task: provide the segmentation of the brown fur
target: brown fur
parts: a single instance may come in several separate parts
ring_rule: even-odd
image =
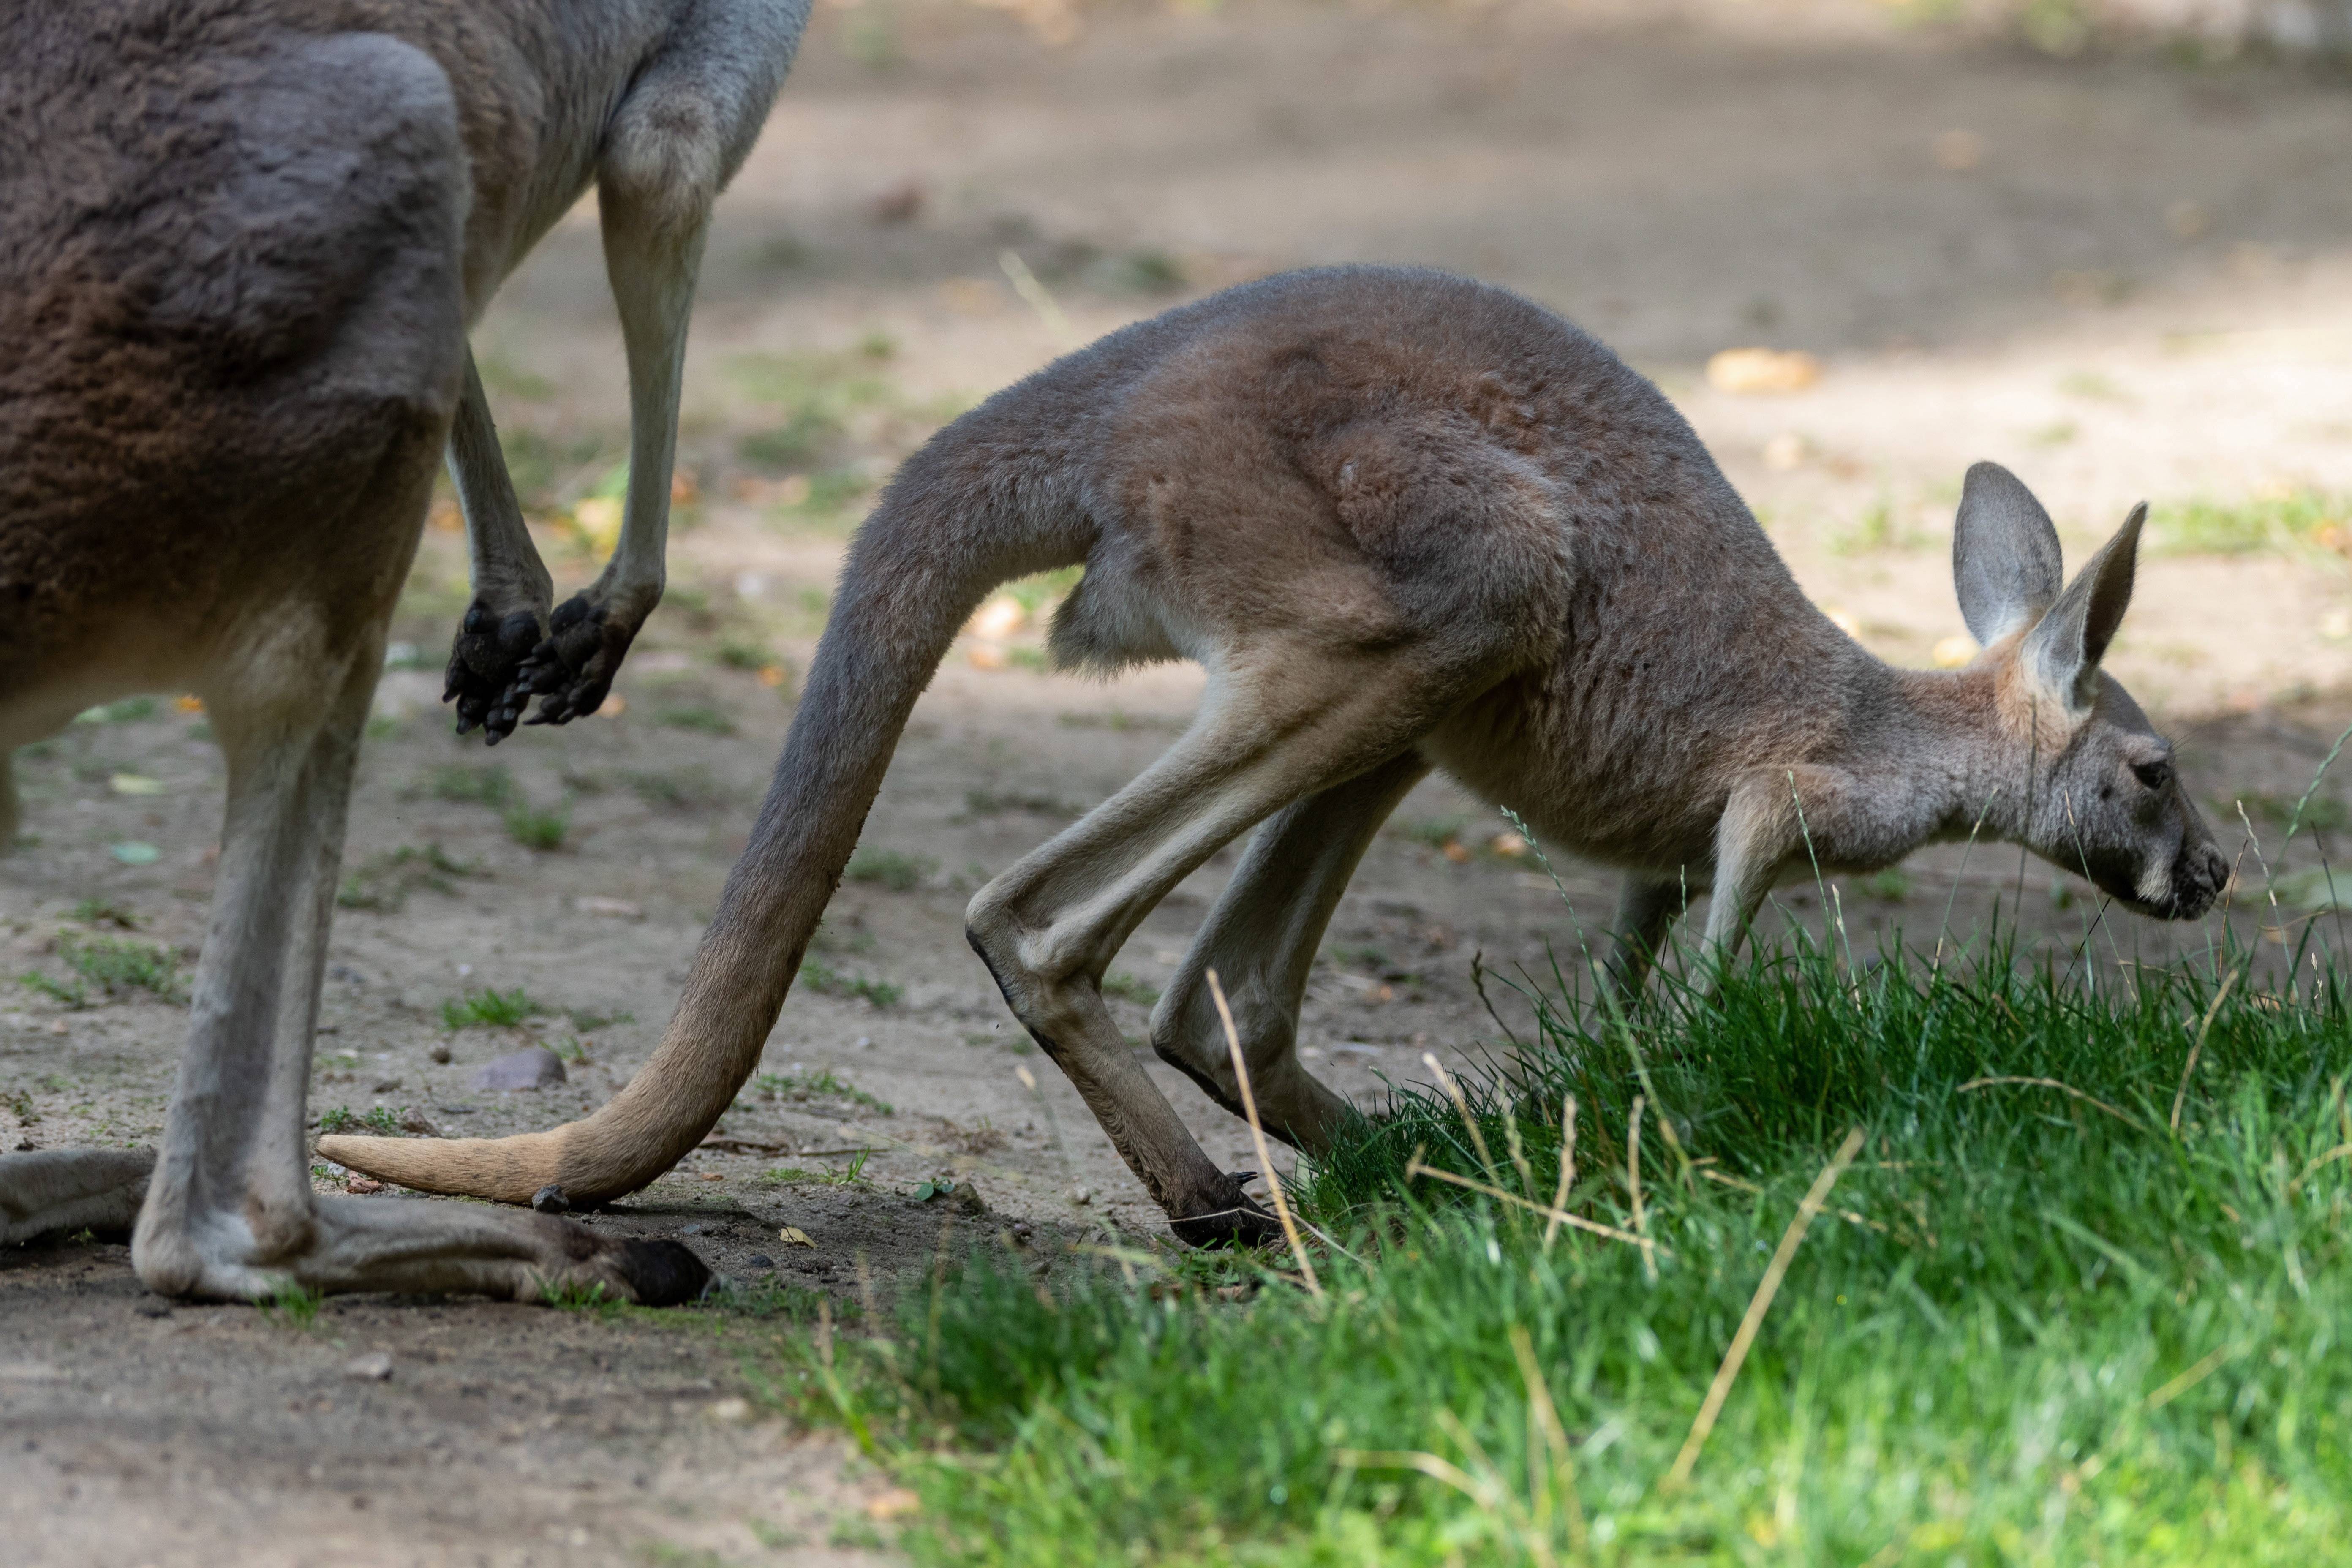
[[[859,534],[771,791],[656,1057],[589,1121],[519,1140],[440,1143],[334,1139],[333,1157],[413,1185],[520,1200],[550,1181],[577,1196],[615,1196],[666,1169],[714,1123],[756,1061],[915,700],[971,608],[1005,578],[1075,562],[1087,569],[1051,628],[1057,659],[1097,670],[1184,656],[1206,666],[1209,689],[1192,728],[1128,788],[978,893],[968,931],[1018,1017],[1068,1074],[1181,1236],[1263,1235],[1266,1221],[1195,1146],[1103,1009],[1098,978],[1146,910],[1219,847],[1263,823],[1152,1019],[1154,1047],[1230,1109],[1237,1089],[1206,997],[1212,968],[1233,998],[1258,1101],[1273,1128],[1309,1151],[1326,1147],[1344,1106],[1301,1068],[1292,1048],[1305,975],[1336,899],[1379,821],[1433,764],[1527,816],[1547,839],[1629,869],[1620,982],[1637,982],[1676,908],[1665,889],[1715,888],[1708,947],[1728,957],[1765,889],[1815,858],[1828,868],[1873,868],[1975,822],[2090,873],[2153,913],[2200,914],[2223,879],[2210,834],[2175,783],[2116,793],[2165,747],[2095,663],[2127,592],[2138,515],[2062,597],[2054,532],[2021,485],[1990,465],[1972,470],[1956,539],[1956,576],[1972,620],[2017,631],[1959,673],[1899,672],[1873,658],[1811,606],[1685,422],[1656,391],[1573,326],[1508,293],[1429,271],[1352,268],[1294,273],[1242,287],[1117,333],[991,398],[910,458]],[[2021,738],[2000,692],[2023,689],[2064,723]]]

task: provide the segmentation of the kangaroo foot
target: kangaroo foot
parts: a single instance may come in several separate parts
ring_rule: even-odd
[[[459,735],[482,726],[488,744],[495,745],[512,731],[532,693],[524,673],[528,658],[544,639],[544,612],[537,606],[511,607],[502,611],[486,599],[478,597],[467,610],[454,642],[443,701],[456,703]]]
[[[1204,1248],[1234,1246],[1247,1247],[1282,1244],[1286,1238],[1276,1215],[1242,1192],[1243,1182],[1255,1178],[1255,1173],[1238,1173],[1222,1176],[1223,1191],[1185,1215],[1171,1216],[1171,1229],[1177,1238],[1189,1246]]]
[[[557,607],[551,620],[551,635],[536,646],[521,668],[530,692],[542,696],[541,707],[526,722],[532,724],[560,724],[595,711],[602,704],[629,647],[653,605],[633,608],[597,586],[585,590]]]

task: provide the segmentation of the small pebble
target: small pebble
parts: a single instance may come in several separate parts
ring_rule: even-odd
[[[495,1058],[479,1069],[472,1085],[478,1090],[532,1090],[566,1082],[568,1077],[561,1058],[543,1047],[532,1047]]]
[[[773,1258],[764,1254],[756,1254],[746,1259],[746,1268],[757,1270],[769,1270],[775,1267]]]
[[[428,1058],[433,1063],[446,1065],[452,1059],[452,1050],[447,1043],[436,1043],[427,1051]]]
[[[344,1376],[349,1380],[367,1382],[381,1382],[389,1380],[393,1376],[394,1363],[389,1354],[383,1352],[373,1352],[353,1358],[344,1366]]]
[[[560,1215],[568,1212],[571,1205],[564,1189],[559,1184],[550,1184],[538,1190],[533,1195],[530,1205],[535,1211],[545,1214]]]

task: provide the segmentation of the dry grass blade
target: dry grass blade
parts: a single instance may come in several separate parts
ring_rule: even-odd
[[[1646,1239],[1646,1217],[1640,1183],[1640,1152],[1641,1133],[1645,1106],[1645,1097],[1638,1093],[1633,1099],[1629,1123],[1628,1152],[1628,1177],[1633,1228]],[[1645,1246],[1644,1255],[1645,1273],[1650,1282],[1654,1284],[1656,1279],[1654,1258]]]
[[[1540,1205],[1496,1186],[1449,1171],[1423,1164],[1417,1157],[1408,1162],[1405,1173],[1408,1181],[1423,1177],[1435,1179],[1528,1209],[1566,1226],[1642,1247],[1646,1256],[1660,1252],[1670,1258],[1675,1254],[1645,1236],[1594,1222],[1575,1214]]]
[[[2179,1128],[2186,1095],[2208,1034],[2223,1003],[2243,971],[2232,970],[2225,978],[2200,1025],[2170,1110],[2168,1130],[2177,1136]]]
[[[1530,1163],[1526,1155],[1516,1116],[1505,1118],[1504,1129],[1507,1152],[1512,1165],[1520,1177],[1522,1190],[1532,1197],[1536,1192]]]
[[[1235,1025],[1216,972],[1211,969],[1204,974],[1227,1041],[1244,1112],[1276,1215],[1310,1295],[1321,1300],[1325,1293],[1304,1246],[1273,1163],[1269,1146],[1260,1121]]]
[[[1796,1251],[1814,1218],[1821,1212],[1832,1187],[1863,1147],[1865,1136],[1861,1127],[1852,1129],[1829,1164],[1820,1173],[1791,1219],[1741,1321],[1685,1443],[1664,1483],[1669,1491],[1687,1484],[1690,1474]]]
[[[2147,1131],[2145,1124],[2126,1111],[2059,1080],[2043,1078],[2008,1076],[1999,1076],[1971,1079],[1958,1086],[1958,1092],[1969,1092],[1980,1089],[2003,1085],[2039,1087],[2053,1089],[2095,1108],[2140,1131]]]
[[[1423,1059],[1454,1103],[1464,1121],[1475,1151],[1488,1180],[1499,1187],[1501,1183],[1500,1175],[1481,1131],[1461,1089],[1433,1053],[1424,1052]]]
[[[1563,1142],[1559,1159],[1559,1179],[1551,1206],[1555,1216],[1548,1220],[1543,1240],[1543,1248],[1548,1252],[1557,1235],[1574,1179],[1577,1129],[1577,1102],[1575,1095],[1571,1092],[1564,1096],[1562,1127]]]
[[[2150,1394],[2146,1402],[2146,1408],[2151,1411],[2163,1407],[2208,1376],[2233,1354],[2235,1347],[2226,1343],[2212,1352]]]
[[[1503,1500],[1499,1487],[1480,1481],[1454,1465],[1436,1455],[1420,1451],[1368,1450],[1340,1449],[1333,1456],[1339,1463],[1356,1468],[1414,1470],[1455,1489],[1487,1509],[1499,1509]]]
[[[1507,1332],[1528,1395],[1530,1425],[1536,1428],[1528,1444],[1530,1494],[1547,1505],[1535,1521],[1539,1533],[1549,1534],[1549,1500],[1556,1487],[1567,1510],[1569,1538],[1572,1549],[1581,1553],[1587,1547],[1587,1526],[1576,1486],[1571,1450],[1525,1326],[1514,1322]],[[1539,1486],[1538,1437],[1551,1459],[1552,1474],[1549,1484]]]

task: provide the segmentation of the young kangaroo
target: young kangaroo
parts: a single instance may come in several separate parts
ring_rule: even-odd
[[[135,689],[192,689],[205,700],[230,773],[216,888],[161,1155],[70,1150],[0,1156],[0,1238],[137,1217],[132,1259],[146,1284],[169,1293],[249,1299],[284,1289],[465,1290],[523,1297],[567,1280],[656,1302],[698,1290],[708,1274],[682,1247],[624,1242],[551,1216],[313,1196],[303,1135],[313,1026],[352,769],[396,599],[446,443],[477,533],[477,577],[496,598],[499,544],[528,553],[466,344],[466,329],[529,248],[594,179],[630,354],[638,473],[667,476],[678,343],[710,198],[745,156],[794,51],[805,0],[79,0],[0,6],[0,846],[16,837],[5,758],[93,703]],[[556,697],[590,706],[632,624],[621,605],[579,660],[557,633],[557,661],[579,676]],[[646,522],[657,573],[660,508],[633,490],[630,526]]]
[[[1512,294],[1432,271],[1349,268],[1293,273],[1238,288],[1118,332],[991,398],[911,458],[859,533],[771,790],[656,1058],[595,1117],[547,1133],[493,1142],[323,1141],[330,1156],[415,1186],[518,1200],[553,1182],[580,1200],[631,1191],[673,1163],[716,1120],[756,1062],[915,701],[971,609],[1005,579],[1082,561],[1087,570],[1050,633],[1057,663],[1094,670],[1190,657],[1209,674],[1199,716],[1167,753],[1127,788],[978,892],[967,931],[1016,1016],[1072,1079],[1181,1237],[1264,1235],[1268,1222],[1198,1147],[1126,1045],[1098,991],[1107,965],[1149,910],[1222,845],[1258,829],[1151,1019],[1153,1047],[1231,1110],[1238,1091],[1204,980],[1221,974],[1265,1124],[1308,1152],[1326,1148],[1347,1108],[1294,1055],[1297,1011],[1320,936],[1354,866],[1390,810],[1433,766],[1525,816],[1547,841],[1626,868],[1620,973],[1635,984],[1688,886],[1714,890],[1706,944],[1727,958],[1769,888],[1795,874],[1885,867],[1921,843],[1983,830],[2023,844],[2149,915],[2192,919],[2214,901],[2227,867],[2140,710],[2097,666],[2129,598],[2139,511],[2066,587],[2053,525],[2022,484],[1990,464],[1970,470],[1955,537],[1956,584],[1983,655],[1954,673],[1893,669],[1848,639],[1804,598],[1754,520],[1668,401],[1589,336]]]

